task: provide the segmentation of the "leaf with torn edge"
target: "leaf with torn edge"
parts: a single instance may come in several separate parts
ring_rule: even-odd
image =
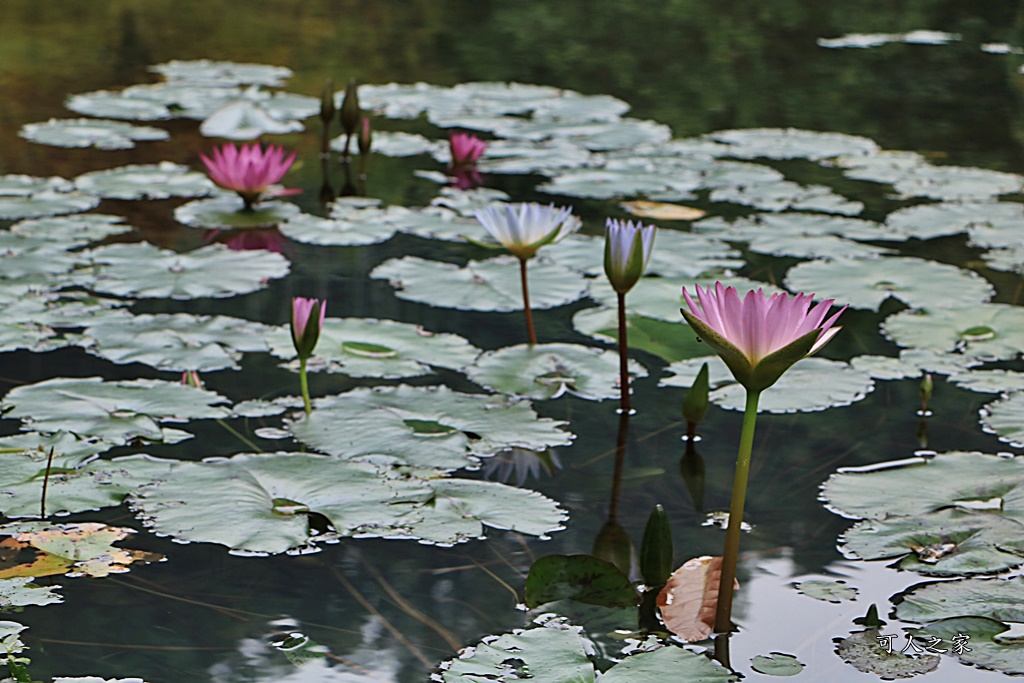
[[[672,573],[656,600],[663,620],[668,629],[685,642],[696,642],[708,638],[713,631],[720,584],[722,557],[703,556],[690,559]]]

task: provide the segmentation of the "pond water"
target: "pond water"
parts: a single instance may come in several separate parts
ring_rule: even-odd
[[[261,2],[252,7],[208,0],[90,3],[7,0],[0,44],[0,217],[10,243],[1,256],[3,430],[107,436],[112,446],[84,465],[63,441],[48,506],[74,512],[49,521],[108,524],[137,531],[118,545],[165,556],[104,577],[41,576],[32,581],[62,600],[5,615],[20,624],[33,680],[80,676],[153,681],[422,681],[464,647],[556,614],[583,628],[602,671],[636,643],[637,610],[564,602],[523,610],[525,576],[540,556],[603,552],[629,561],[655,504],[665,507],[674,544],[674,563],[721,552],[724,536],[710,514],[728,509],[743,400],[712,367],[715,398],[687,454],[682,405],[703,349],[677,314],[680,287],[719,280],[806,291],[850,305],[837,338],[765,394],[755,445],[729,660],[735,673],[760,679],[772,652],[797,658],[802,680],[871,681],[920,669],[928,681],[990,681],[1024,671],[1021,625],[1023,536],[1020,485],[1020,440],[1021,258],[1024,253],[1021,75],[1024,17],[1013,2],[762,2]],[[612,365],[558,363],[538,371],[493,352],[526,343],[515,262],[497,261],[455,281],[441,262],[460,267],[495,255],[458,237],[484,238],[470,208],[498,198],[572,206],[587,236],[601,236],[606,217],[631,217],[621,202],[640,199],[699,209],[703,219],[660,219],[650,273],[628,296],[633,357],[647,372],[633,384],[636,413],[625,426],[616,413],[612,300],[601,270],[601,242],[581,240],[546,247],[530,266],[539,341],[608,350]],[[285,104],[306,129],[261,136],[299,155],[282,183],[303,193],[280,198],[281,232],[215,230],[199,159],[224,139],[201,135],[196,73],[153,72],[151,65],[204,59],[287,68],[250,71],[241,84],[272,80],[246,101],[268,107],[260,92],[303,95]],[[125,88],[183,78],[173,118],[112,118],[168,133],[118,150],[65,146],[75,130],[57,129],[57,145],[31,141],[33,124],[92,115],[96,102],[124,101]],[[335,152],[321,164],[319,96],[329,77],[339,90],[354,77],[375,130],[364,179]],[[329,318],[394,320],[406,326],[329,321],[312,369],[310,387],[318,407],[304,423],[286,327],[293,296],[323,298]],[[13,521],[37,514],[46,451],[11,442],[0,479],[0,510]],[[447,130],[473,131],[492,142],[480,165],[483,189],[453,192],[444,176]],[[537,663],[582,657],[582,644],[551,642],[474,666],[495,680],[522,680],[524,661],[537,681],[564,680]],[[886,660],[875,637],[893,636],[894,651],[920,626],[916,642],[967,634],[974,653]],[[182,316],[175,355],[167,348],[171,313],[250,320],[221,337]],[[82,201],[68,222],[17,227],[20,217],[54,201]],[[97,189],[107,178],[82,174],[164,162],[187,166]],[[89,214],[117,215],[130,230],[70,244]],[[599,680],[664,681],[679,668],[609,669]],[[916,456],[928,464],[861,474],[849,470]],[[32,555],[6,529],[5,568]],[[464,398],[517,384],[528,400]],[[187,368],[224,401],[179,387]],[[55,392],[31,394],[43,381],[101,377],[105,383],[70,382]],[[174,185],[183,189],[167,199],[125,198],[126,187],[151,193]],[[924,372],[935,380],[927,418],[919,415]],[[71,230],[44,248],[14,235],[52,233]],[[884,623],[874,631],[858,621],[874,605]],[[326,203],[342,193],[380,200],[379,209],[349,199]],[[116,393],[146,380],[145,401]],[[105,95],[65,108],[68,96],[99,91]],[[368,513],[372,495],[403,501]],[[330,539],[329,522],[362,530]],[[420,369],[402,375],[386,362],[398,358]],[[443,681],[476,681],[453,666]],[[512,445],[551,447],[541,459]],[[370,453],[372,464],[329,468]],[[927,600],[937,580],[950,596]],[[235,456],[232,466],[192,463]],[[242,95],[221,93],[212,111]],[[11,583],[2,599],[26,600]]]

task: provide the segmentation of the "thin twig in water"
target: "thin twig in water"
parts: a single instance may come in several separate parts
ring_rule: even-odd
[[[46,516],[46,500],[48,485],[54,454],[54,447],[51,446],[48,456],[46,469],[45,470],[41,498],[40,520],[44,520]]]
[[[364,558],[363,563],[365,568],[378,583],[388,596],[408,615],[434,631],[457,653],[461,648],[461,643],[446,629],[438,622],[421,612],[396,591],[386,580],[375,567],[370,564]]]

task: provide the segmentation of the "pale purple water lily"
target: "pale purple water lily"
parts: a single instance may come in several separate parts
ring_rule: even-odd
[[[452,168],[474,165],[483,156],[488,144],[472,134],[460,133],[452,133],[449,137],[449,146]]]
[[[834,325],[846,306],[826,320],[834,299],[825,300],[812,307],[813,294],[774,294],[769,297],[761,289],[750,291],[741,299],[735,287],[725,287],[719,281],[713,288],[696,286],[697,302],[683,288],[683,296],[690,310],[681,309],[682,314],[702,339],[726,362],[736,379],[749,390],[758,392],[771,386],[794,363],[818,350],[834,337],[840,328]]]
[[[292,165],[296,157],[296,153],[287,154],[281,146],[268,145],[265,151],[258,143],[243,144],[241,148],[229,143],[213,149],[212,158],[200,153],[200,158],[207,167],[209,177],[219,186],[234,191],[242,198],[246,208],[250,208],[265,195],[276,196],[301,192],[297,189],[284,189],[272,190],[271,186],[279,182]]]
[[[292,303],[291,330],[293,342],[300,360],[308,359],[312,354],[317,342],[324,323],[327,302],[317,299],[294,297]],[[310,325],[310,321],[315,315],[318,319],[315,325]]]
[[[521,260],[526,260],[532,257],[541,246],[559,241],[579,230],[582,224],[579,218],[573,216],[569,207],[556,207],[552,204],[546,206],[535,203],[518,203],[516,204],[495,204],[475,212],[475,216],[493,238]]]
[[[604,264],[606,275],[617,293],[626,293],[635,285],[646,269],[653,246],[656,228],[653,224],[645,226],[638,222],[607,219],[606,226],[605,259]]]

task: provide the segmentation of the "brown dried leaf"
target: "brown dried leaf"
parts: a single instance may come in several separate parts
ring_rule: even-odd
[[[56,556],[39,550],[26,543],[17,540],[11,537],[5,537],[0,542],[0,579],[20,577],[38,577],[65,574],[74,562],[69,559]]]
[[[666,584],[658,596],[656,603],[660,609],[662,618],[667,628],[684,642],[696,642],[708,638],[713,631],[718,597],[722,563],[722,557],[703,556],[688,560],[671,574]]]
[[[620,207],[634,216],[659,220],[680,220],[691,221],[699,219],[706,215],[706,211],[685,206],[668,203],[643,200],[621,202]]]

